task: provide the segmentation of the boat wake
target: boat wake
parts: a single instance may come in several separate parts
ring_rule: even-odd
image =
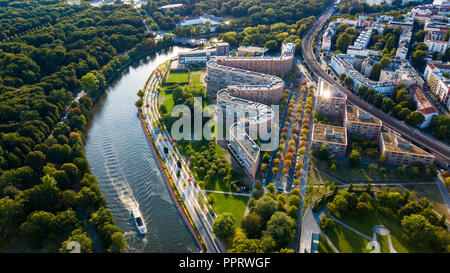
[[[124,207],[131,213],[132,209],[139,206],[138,202],[137,202],[132,190],[126,178],[122,168],[118,157],[115,152],[113,145],[109,142],[105,142],[103,146],[105,158],[104,164],[106,175],[109,179],[111,185],[114,189]]]

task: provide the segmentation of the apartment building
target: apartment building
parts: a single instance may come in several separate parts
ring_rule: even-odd
[[[182,52],[178,54],[178,60],[179,64],[184,65],[196,65],[194,64],[200,65],[204,65],[211,57],[213,55],[216,53],[216,49],[201,49],[203,50],[199,50],[184,52]]]
[[[282,98],[284,89],[284,82],[281,78],[271,75],[241,69],[218,64],[218,59],[207,62],[207,73],[206,80],[208,92],[218,91],[226,88],[234,91],[234,95],[241,98],[267,104],[278,104]]]
[[[450,111],[450,99],[449,101],[450,93],[450,63],[444,64],[446,63],[432,61],[428,63],[424,73],[424,77],[426,80],[431,90],[439,99],[441,103],[443,103]]]
[[[229,129],[228,147],[235,158],[244,169],[250,179],[254,179],[259,163],[260,149],[253,139],[257,137],[256,130],[262,126],[269,132],[271,127],[274,113],[266,104],[278,104],[282,97],[284,89],[284,81],[279,77],[268,74],[267,70],[274,74],[288,72],[291,68],[294,56],[295,44],[287,43],[282,46],[281,57],[257,57],[253,58],[245,57],[219,57],[214,60],[207,62],[207,75],[206,79],[208,91],[218,90],[216,113],[218,117],[234,122]]]
[[[356,47],[359,47],[363,49],[367,48],[368,44],[369,44],[372,33],[372,28],[367,28],[359,34],[353,45]]]
[[[331,51],[331,47],[332,39],[335,33],[335,30],[332,28],[328,27],[325,31],[323,36],[322,39],[322,49],[325,51]]]
[[[409,89],[412,96],[417,106],[417,111],[423,114],[425,119],[423,123],[418,126],[421,128],[425,128],[429,126],[433,117],[438,115],[438,111],[437,110],[429,101],[426,97],[423,90],[417,85],[411,85]]]
[[[263,47],[249,46],[243,45],[238,48],[238,55],[241,56],[264,56],[264,55],[269,49]]]
[[[312,150],[319,150],[322,145],[326,145],[330,154],[334,154],[337,156],[344,157],[347,146],[347,135],[346,130],[344,127],[313,123],[312,144]]]
[[[403,60],[406,60],[410,43],[412,36],[412,29],[405,29],[407,28],[403,29],[402,34],[400,35],[397,49],[396,53],[396,57],[397,57]]]
[[[254,178],[259,164],[260,153],[260,149],[252,138],[256,138],[258,130],[263,126],[268,134],[270,132],[274,113],[271,108],[266,105],[240,98],[234,96],[233,90],[222,89],[217,94],[217,104],[216,113],[219,118],[234,122],[229,128],[229,138],[228,147],[236,159],[243,167],[248,176]]]
[[[356,57],[345,54],[334,54],[331,60],[331,68],[339,75],[344,73],[352,79],[353,85],[354,90],[358,90],[359,86],[364,85],[369,88],[373,88],[374,91],[386,96],[391,94],[394,88],[394,84],[392,82],[384,81],[374,81],[368,78],[362,74],[353,67],[353,63]]]
[[[220,42],[215,44],[217,51],[217,55],[226,56],[228,56],[230,51],[230,47],[229,43],[225,42]]]
[[[382,155],[385,155],[386,159],[386,163],[390,165],[402,166],[403,165],[410,166],[417,162],[421,162],[427,167],[431,166],[434,161],[434,156],[428,153],[414,145],[413,144],[397,135],[384,132],[382,131],[380,141],[380,150]]]
[[[282,51],[280,56],[274,57],[223,57],[217,59],[217,63],[221,65],[231,67],[267,74],[275,75],[279,76],[288,74],[293,64],[294,56],[295,44],[291,43],[287,43],[282,45]]]
[[[326,116],[334,119],[337,118],[343,118],[345,113],[345,107],[347,96],[343,93],[338,90],[333,86],[321,78],[320,77],[318,85],[318,94],[316,100],[316,111]]]
[[[358,46],[350,45],[347,49],[347,55],[354,56],[382,56],[381,51],[359,47]]]
[[[382,128],[382,122],[378,119],[369,114],[356,106],[352,105],[347,105],[346,108],[345,124],[348,134],[351,134],[371,140],[378,139]]]
[[[424,42],[428,47],[429,52],[438,52],[442,54],[444,54],[447,48],[449,47],[450,41],[446,41],[444,40],[444,36],[446,31],[442,30],[438,31],[428,31],[425,37]]]

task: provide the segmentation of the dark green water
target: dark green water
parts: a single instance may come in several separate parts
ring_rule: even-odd
[[[190,50],[182,47],[174,47],[167,51],[152,55],[125,70],[110,86],[94,106],[92,118],[88,127],[86,149],[87,157],[90,163],[92,171],[98,178],[101,189],[107,200],[107,206],[112,212],[117,224],[124,232],[126,240],[129,246],[128,252],[199,252],[198,248],[176,209],[158,169],[150,147],[146,140],[137,115],[137,108],[133,105],[137,98],[136,94],[138,90],[142,89],[149,75],[157,66],[170,58],[176,56],[178,52]],[[130,215],[130,208],[134,205],[138,205],[149,230],[145,236],[139,235]]]

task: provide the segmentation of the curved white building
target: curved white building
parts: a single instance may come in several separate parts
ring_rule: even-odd
[[[295,45],[293,43],[283,44],[281,57],[259,57],[255,58],[243,57],[230,57],[218,58],[207,63],[207,81],[208,90],[218,90],[216,113],[224,119],[234,122],[229,129],[229,138],[228,147],[236,159],[243,167],[249,177],[254,178],[258,167],[261,149],[254,140],[263,133],[270,134],[273,120],[275,114],[267,104],[278,104],[282,98],[284,89],[284,81],[275,75],[285,74],[289,72],[293,63]]]
[[[207,75],[206,79],[208,91],[217,91],[226,88],[235,92],[234,96],[266,104],[278,104],[283,95],[284,85],[284,81],[280,78],[276,76],[241,69],[218,64],[218,60],[212,60],[207,62]]]
[[[223,89],[217,93],[217,102],[216,115],[226,120],[234,122],[229,129],[229,140],[228,147],[238,162],[242,165],[248,176],[254,178],[256,173],[259,161],[260,149],[257,144],[253,139],[258,135],[259,129],[270,134],[274,113],[272,109],[266,105],[241,98],[235,96],[234,91]]]

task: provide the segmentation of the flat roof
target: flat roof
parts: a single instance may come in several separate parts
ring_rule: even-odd
[[[347,105],[346,112],[347,121],[348,120],[353,122],[364,123],[368,123],[376,125],[381,125],[381,121],[370,114],[369,114],[356,106],[352,105]]]
[[[347,144],[346,128],[345,127],[322,124],[314,123],[313,126],[313,140],[318,141],[334,143],[345,145]]]
[[[318,95],[323,98],[333,98],[346,99],[347,97],[344,93],[340,91],[335,87],[323,79],[321,78],[319,78],[319,88]]]
[[[381,133],[384,148],[388,151],[393,152],[409,153],[427,156],[432,156],[426,152],[418,147],[414,145],[410,142],[396,135],[384,132]]]
[[[181,4],[171,4],[162,6],[157,9],[166,9],[179,7],[184,5],[180,3]]]
[[[242,45],[238,48],[238,51],[243,50],[243,51],[247,51],[263,53],[267,52],[269,50],[266,48],[254,46],[250,46]]]
[[[236,140],[240,145],[243,148],[254,162],[259,154],[260,149],[256,143],[249,136],[245,131],[245,125],[239,122],[235,122],[230,128],[231,133],[234,134]]]

